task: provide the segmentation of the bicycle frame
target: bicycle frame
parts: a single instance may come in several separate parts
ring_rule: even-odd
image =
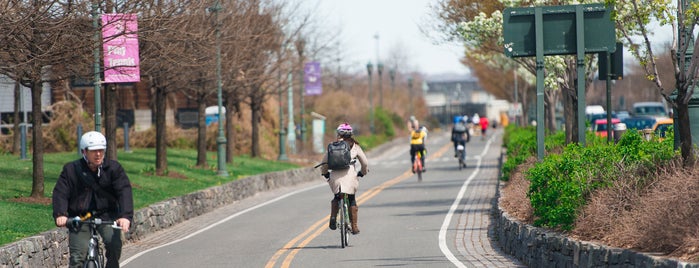
[[[348,238],[351,231],[350,222],[350,218],[348,206],[349,202],[348,194],[342,192],[339,194],[343,197],[339,201],[339,206],[340,210],[338,212],[339,215],[336,217],[337,221],[337,226],[339,226],[341,241],[341,247],[344,248],[348,245]]]
[[[121,227],[117,226],[115,221],[104,221],[99,218],[92,218],[91,213],[87,213],[84,217],[76,217],[72,219],[74,227],[81,223],[87,225],[89,229],[90,234],[90,238],[88,244],[88,250],[83,265],[84,268],[100,268],[104,267],[105,263],[105,258],[101,251],[100,244],[101,246],[100,240],[101,241],[97,228],[100,225],[111,225],[112,228],[117,229],[121,229]]]
[[[415,155],[415,160],[413,163],[413,169],[414,173],[416,173],[418,177],[418,181],[422,181],[422,173],[423,169],[422,160],[422,153],[421,151],[417,151]]]

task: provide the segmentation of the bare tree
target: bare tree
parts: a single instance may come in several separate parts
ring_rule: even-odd
[[[10,0],[0,3],[0,61],[0,72],[23,85],[31,89],[32,107],[32,174],[33,179],[31,197],[44,197],[43,148],[42,124],[43,120],[41,97],[44,84],[65,79],[75,72],[74,66],[78,66],[86,60],[85,55],[90,55],[91,46],[89,33],[93,30],[86,19],[88,14],[85,3],[80,1],[40,0],[32,1]]]
[[[186,83],[190,68],[200,66],[199,57],[189,50],[193,44],[200,40],[201,32],[189,31],[193,16],[203,16],[203,12],[208,6],[201,1],[180,0],[167,2],[159,1],[145,2],[141,4],[139,26],[139,43],[142,60],[141,65],[141,75],[148,77],[148,81],[155,94],[156,142],[156,175],[164,175],[167,171],[167,144],[166,117],[167,103],[171,93],[179,89],[181,85]]]

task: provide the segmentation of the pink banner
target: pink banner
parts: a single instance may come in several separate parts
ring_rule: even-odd
[[[137,14],[102,14],[102,20],[103,30],[102,34],[103,38],[104,68],[105,66],[104,77],[104,83],[124,83],[139,82],[140,78],[138,40],[137,29]]]

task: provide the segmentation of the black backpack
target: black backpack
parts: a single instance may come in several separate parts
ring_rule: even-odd
[[[339,170],[348,168],[351,162],[351,158],[350,147],[348,143],[344,141],[336,141],[328,144],[327,151],[328,155],[327,160],[328,169],[335,170]]]

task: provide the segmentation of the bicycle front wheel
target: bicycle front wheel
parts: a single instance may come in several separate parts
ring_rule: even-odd
[[[338,218],[337,219],[339,220],[339,224],[338,228],[340,232],[341,244],[341,248],[345,248],[346,244],[347,235],[345,229],[346,231],[347,226],[346,225],[346,218],[345,218],[347,214],[346,205],[344,201],[344,199],[340,199],[339,203],[340,209],[340,214]]]
[[[85,268],[100,268],[101,266],[99,264],[96,260],[86,260],[83,266]]]

